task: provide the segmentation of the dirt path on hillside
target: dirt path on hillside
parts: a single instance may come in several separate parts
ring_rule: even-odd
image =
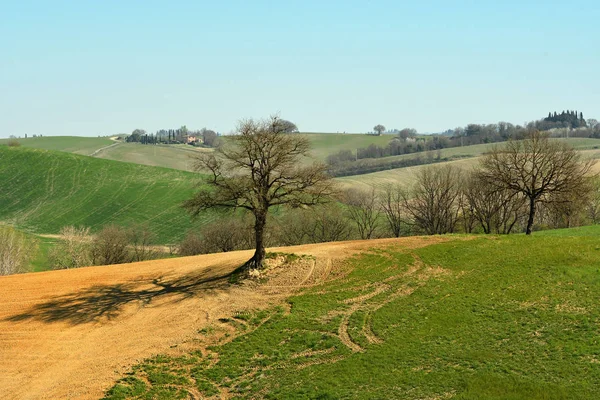
[[[2,399],[97,399],[133,364],[152,355],[165,352],[187,341],[211,322],[243,310],[267,307],[280,303],[294,290],[327,280],[341,260],[369,248],[390,245],[411,249],[447,240],[442,237],[426,237],[330,243],[269,249],[273,251],[311,255],[315,259],[293,268],[280,268],[264,285],[250,281],[234,286],[228,285],[226,275],[251,257],[252,251],[245,251],[109,266],[95,267],[0,277],[0,391]]]
[[[89,155],[90,157],[94,157],[98,155],[99,153],[112,147],[118,146],[122,142],[115,142],[110,145],[102,147],[102,148],[96,150],[90,154]]]

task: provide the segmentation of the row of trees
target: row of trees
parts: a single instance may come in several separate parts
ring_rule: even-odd
[[[135,129],[131,135],[127,136],[126,141],[131,142],[145,144],[171,144],[186,143],[197,145],[202,145],[206,147],[215,147],[218,143],[218,134],[212,130],[204,128],[203,129],[194,131],[189,130],[185,125],[178,129],[159,130],[154,133],[148,133],[142,129]],[[192,142],[188,138],[196,138]]]
[[[585,119],[583,117],[583,113],[571,110],[565,111],[564,110],[559,114],[555,111],[554,113],[550,112],[547,118],[537,121],[537,128],[541,130],[548,130],[558,128],[569,128],[574,129],[587,126]]]
[[[495,124],[470,124],[447,131],[440,135],[436,134],[418,138],[416,130],[407,128],[402,130],[385,146],[377,146],[373,144],[366,148],[360,148],[356,150],[356,154],[351,158],[340,153],[332,154],[328,160],[330,164],[339,163],[340,160],[349,162],[365,158],[378,158],[456,147],[486,143],[504,142],[510,139],[517,140],[524,139],[530,130],[549,131],[558,131],[553,136],[576,137],[600,137],[600,126],[596,120],[591,119],[587,122],[583,117],[583,113],[576,111],[562,111],[562,113],[550,112],[546,118],[530,122],[524,126],[516,125],[505,122],[499,122]],[[384,125],[375,125],[374,130],[379,134],[385,130]]]
[[[132,134],[126,137],[126,142],[134,142],[144,144],[174,144],[183,143],[197,145],[202,145],[206,147],[216,147],[219,143],[219,134],[212,130],[205,128],[198,130],[190,130],[184,125],[177,129],[161,129],[153,133],[149,133],[142,129],[135,129]],[[298,127],[291,121],[280,119],[279,122],[280,129],[285,133],[298,133]],[[189,139],[194,138],[194,140]]]
[[[425,168],[419,171],[415,184],[410,187],[398,186],[384,188],[383,202],[380,207],[385,215],[392,231],[397,234],[401,225],[409,225],[426,234],[441,234],[454,232],[460,227],[465,232],[482,231],[486,233],[510,233],[517,229],[531,235],[535,222],[556,226],[570,226],[581,221],[582,216],[585,212],[592,222],[596,222],[598,206],[597,185],[590,175],[594,160],[583,161],[578,153],[564,142],[550,141],[547,135],[534,130],[525,141],[510,141],[503,147],[494,149],[483,158],[478,168],[468,172],[459,170],[451,166]],[[360,204],[374,204],[374,194],[363,193],[363,197],[370,200]]]
[[[373,159],[369,158],[352,161],[345,161],[332,163],[327,165],[327,170],[330,175],[334,177],[338,177],[365,174],[380,171],[398,168],[402,168],[434,163],[444,161],[448,161],[448,158],[443,158],[440,150],[435,151],[429,151],[416,153],[409,157],[386,159]]]
[[[372,144],[365,148],[358,148],[355,154],[343,151],[330,155],[327,159],[328,164],[333,165],[343,162],[351,162],[362,159],[371,158],[378,158],[433,151],[449,148],[488,143],[502,142],[511,139],[519,140],[525,138],[529,128],[504,122],[500,122],[496,124],[470,124],[463,128],[461,127],[447,131],[443,134],[435,134],[419,137],[416,130],[407,128],[403,129],[385,146],[379,146]]]

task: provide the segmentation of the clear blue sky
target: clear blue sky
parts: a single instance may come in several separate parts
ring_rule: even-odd
[[[193,129],[205,127],[229,133],[240,118],[265,117],[275,112],[297,123],[302,131],[366,132],[379,122],[389,128],[414,127],[420,132],[435,132],[472,123],[492,123],[500,120],[519,123],[543,117],[551,110],[578,109],[587,117],[600,118],[600,3],[596,0],[550,1],[295,1],[56,1],[0,0],[0,136],[32,134],[61,135],[106,135],[141,128],[149,131],[186,125]]]

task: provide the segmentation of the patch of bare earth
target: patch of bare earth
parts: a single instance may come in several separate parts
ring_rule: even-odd
[[[243,251],[119,265],[86,268],[0,277],[0,392],[5,399],[78,399],[97,398],[135,363],[153,355],[167,352],[192,341],[200,330],[224,318],[228,318],[244,310],[265,308],[280,304],[295,290],[320,283],[335,276],[339,261],[373,247],[392,246],[410,250],[450,239],[442,237],[417,237],[411,238],[340,242],[269,249],[273,251],[312,256],[296,263],[294,268],[273,269],[269,274],[269,279],[264,285],[251,281],[231,286],[226,276],[251,257],[252,251]],[[364,299],[356,299],[357,307]],[[347,343],[354,350],[360,350],[352,344]],[[369,334],[372,341],[378,340]]]

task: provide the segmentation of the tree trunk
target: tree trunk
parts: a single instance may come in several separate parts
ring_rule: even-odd
[[[260,213],[255,214],[255,238],[256,248],[255,253],[252,258],[248,263],[249,268],[255,268],[257,269],[262,267],[264,258],[266,253],[264,245],[264,230],[266,223],[266,213],[258,212]]]
[[[532,227],[534,222],[535,210],[536,212],[535,198],[531,197],[530,199],[529,210],[529,214],[526,231],[526,235],[530,235],[532,232]]]

